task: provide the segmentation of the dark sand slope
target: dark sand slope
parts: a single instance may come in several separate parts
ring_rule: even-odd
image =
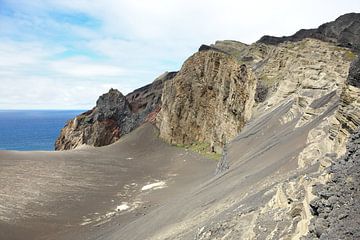
[[[334,113],[337,103],[329,105],[325,112],[302,127],[294,127],[299,119],[295,118],[284,123],[281,118],[287,114],[294,103],[290,101],[258,117],[249,123],[242,131],[227,147],[226,154],[220,165],[222,170],[215,176],[215,162],[178,148],[169,146],[157,138],[156,129],[150,125],[145,125],[123,138],[118,142],[106,147],[81,149],[65,152],[1,152],[0,207],[1,214],[0,239],[127,239],[265,239],[273,229],[278,229],[271,239],[278,239],[277,234],[283,232],[295,232],[296,228],[289,219],[275,221],[271,206],[267,208],[270,199],[277,195],[275,186],[303,175],[315,173],[318,167],[299,169],[297,159],[299,153],[304,149],[309,131],[320,124],[323,119]],[[167,187],[161,189],[149,188],[153,186],[162,187],[162,180]]]
[[[195,188],[186,190],[174,189],[174,191],[181,192],[175,199],[170,199],[143,216],[136,219],[130,224],[123,224],[110,226],[97,230],[95,236],[91,232],[87,235],[87,239],[172,239],[264,239],[270,234],[269,229],[275,229],[275,223],[277,229],[287,229],[291,223],[285,221],[276,223],[272,217],[259,212],[276,193],[272,190],[274,185],[305,174],[310,174],[317,170],[317,166],[307,169],[298,170],[297,157],[299,153],[306,145],[306,140],[309,130],[316,126],[326,117],[335,111],[335,105],[330,106],[325,113],[303,127],[295,128],[296,119],[285,124],[280,123],[279,118],[288,112],[293,103],[289,102],[249,123],[242,131],[240,135],[229,144],[225,161],[223,165],[227,165],[229,169],[208,180],[203,176],[193,178],[204,182],[200,184],[194,182]],[[261,227],[254,230],[250,230],[256,225]],[[69,239],[71,235],[68,235],[61,239]]]
[[[104,229],[116,229],[146,214],[157,206],[170,199],[182,194],[206,179],[213,176],[216,162],[179,148],[170,146],[158,139],[156,128],[149,124],[145,124],[119,141],[109,146],[98,148],[86,148],[69,151],[57,152],[28,152],[0,151],[0,239],[10,240],[15,239],[71,239],[100,238]],[[125,239],[120,236],[116,239]]]

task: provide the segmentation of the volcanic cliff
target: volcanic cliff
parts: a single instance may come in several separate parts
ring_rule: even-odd
[[[63,150],[72,149],[84,145],[89,145],[98,147],[111,144],[118,140],[122,136],[130,132],[145,122],[155,122],[155,117],[161,106],[161,98],[164,82],[173,78],[177,72],[167,72],[160,76],[152,83],[134,91],[125,96],[119,91],[111,88],[109,92],[99,97],[94,108],[84,113],[69,121],[62,130],[55,144],[55,150]]]
[[[95,108],[78,116],[67,123],[56,143],[56,150],[72,149],[84,145],[102,146],[112,144],[147,121],[158,127],[160,138],[173,145],[184,146],[204,143],[209,152],[222,152],[221,160],[217,164],[216,175],[172,202],[164,205],[124,227],[113,231],[108,239],[124,236],[130,239],[197,239],[291,239],[309,238],[332,239],[356,239],[359,235],[357,218],[359,206],[359,180],[356,170],[359,166],[360,86],[360,13],[349,13],[315,29],[301,30],[292,36],[284,37],[263,36],[258,42],[248,45],[240,42],[227,40],[201,46],[198,51],[188,58],[178,72],[166,73],[152,83],[125,96],[113,89],[99,98]],[[151,226],[137,230],[151,221]]]
[[[207,50],[202,50],[196,53],[187,60],[173,80],[166,83],[163,90],[162,107],[158,117],[160,133],[160,137],[173,144],[191,144],[195,142],[206,142],[210,144],[212,151],[216,151],[220,152],[225,143],[234,137],[251,117],[251,110],[254,101],[255,85],[255,80],[250,69],[245,65],[238,62],[235,58],[228,54],[211,49]]]

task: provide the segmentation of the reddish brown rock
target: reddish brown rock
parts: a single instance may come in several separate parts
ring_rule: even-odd
[[[162,90],[165,82],[175,76],[177,72],[166,72],[158,78],[152,83],[134,91],[125,96],[117,90],[112,89],[107,93],[100,96],[94,108],[80,115],[69,121],[61,131],[60,135],[56,141],[55,146],[55,150],[64,150],[76,148],[82,145],[101,146],[108,145],[115,142],[122,136],[130,132],[145,122],[149,122],[154,123],[158,112],[160,111]]]

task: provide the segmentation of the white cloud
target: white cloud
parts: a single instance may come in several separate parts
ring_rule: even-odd
[[[9,67],[14,67],[25,66],[35,64],[54,54],[61,52],[64,48],[58,47],[49,49],[45,47],[40,43],[34,42],[21,42],[6,40],[0,42],[0,68]]]
[[[28,109],[29,102],[33,108],[40,109],[53,109],[55,105],[58,109],[89,109],[94,106],[98,96],[106,92],[112,87],[113,87],[127,91],[131,90],[131,86],[118,84],[117,82],[111,81],[104,83],[98,83],[91,81],[78,80],[73,78],[65,79],[67,80],[42,77],[17,78],[14,85],[14,79],[5,78],[1,75],[1,83],[7,87],[0,88],[0,96],[2,96],[0,102],[0,109]]]
[[[125,74],[125,70],[117,66],[103,64],[99,63],[94,63],[84,58],[73,58],[59,61],[55,61],[51,63],[51,67],[54,71],[63,75],[64,76],[70,76],[82,78],[97,78],[99,79],[107,77],[118,77]]]
[[[316,27],[325,22],[333,20],[340,15],[347,12],[360,11],[360,6],[356,0],[324,0],[314,1],[310,0],[296,1],[276,0],[272,1],[264,0],[245,1],[231,0],[135,0],[64,0],[60,1],[46,0],[12,0],[7,3],[18,11],[14,16],[0,16],[0,101],[0,108],[89,108],[95,103],[96,97],[113,86],[125,93],[150,82],[164,71],[179,69],[183,61],[194,52],[202,43],[209,44],[217,40],[233,39],[248,43],[256,41],[263,35],[290,35],[302,28]],[[99,21],[99,26],[92,27],[58,21],[47,14],[49,12],[74,13],[82,13]],[[74,55],[61,58],[56,56],[67,51]]]

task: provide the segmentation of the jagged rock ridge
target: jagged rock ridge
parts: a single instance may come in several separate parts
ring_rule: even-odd
[[[196,179],[197,174],[204,173],[204,168],[196,169],[185,151],[175,157],[183,164],[189,164],[186,172],[200,183],[182,191],[175,187],[169,191],[177,197],[161,203],[161,195],[155,195],[154,205],[158,204],[153,211],[137,214],[115,227],[118,222],[109,220],[109,225],[93,225],[93,232],[86,232],[92,227],[83,226],[79,235],[88,233],[89,239],[105,238],[110,239],[237,239],[298,239],[310,232],[310,237],[326,239],[342,235],[351,239],[357,235],[358,217],[349,213],[349,207],[357,207],[358,193],[357,165],[359,142],[357,132],[351,141],[348,153],[339,164],[335,164],[348,137],[359,126],[359,61],[354,61],[348,73],[349,65],[357,55],[348,48],[354,49],[357,34],[345,39],[349,22],[352,29],[357,29],[358,21],[349,21],[349,15],[338,18],[336,28],[330,24],[324,26],[325,37],[304,38],[294,38],[274,44],[259,42],[249,45],[233,41],[220,41],[210,46],[202,46],[199,52],[190,57],[176,76],[170,76],[165,85],[155,84],[144,87],[125,97],[114,89],[99,99],[98,106],[84,115],[84,119],[97,119],[93,122],[74,122],[76,129],[67,128],[64,142],[70,146],[84,144],[84,133],[100,131],[93,140],[89,134],[85,140],[95,142],[102,138],[101,132],[105,131],[113,141],[127,129],[137,126],[147,119],[154,121],[160,108],[160,93],[162,97],[162,108],[157,118],[161,136],[171,143],[190,143],[194,141],[208,141],[215,150],[228,142],[216,176]],[[139,168],[140,179],[144,177],[142,169],[148,162],[147,152],[152,152],[154,162],[150,163],[155,172],[165,167],[156,160],[173,164],[171,157],[161,158],[162,150],[147,146],[149,141],[138,136],[137,141],[130,144],[135,149],[120,157],[118,152],[105,161],[106,166],[120,164],[118,174],[125,174],[123,161]],[[99,156],[93,169],[102,169],[102,158],[110,148],[116,149],[122,143],[125,150],[129,142],[124,141],[110,147],[55,154],[61,159],[72,154],[95,153]],[[85,176],[76,188],[86,189],[90,184]],[[170,189],[177,171],[166,173]],[[120,195],[118,200],[129,197],[126,203],[138,203],[138,198]],[[320,199],[313,201],[313,185],[326,184],[314,192]],[[143,165],[137,164],[136,156],[139,151],[144,157]],[[66,136],[79,135],[78,140],[72,142]],[[27,194],[29,188],[25,187],[16,195]],[[144,148],[140,151],[136,146],[141,139]],[[46,182],[41,185],[35,180],[34,186],[47,187]],[[126,212],[118,213],[122,217],[131,212],[131,208]],[[112,175],[109,171],[98,177],[103,180],[107,174]],[[64,178],[56,176],[53,184]],[[6,184],[8,191],[12,190],[12,185]],[[332,31],[340,33],[329,37]],[[156,145],[169,145],[155,141]],[[22,154],[10,152],[9,156]],[[116,122],[106,125],[110,119]],[[329,172],[323,170],[332,165]],[[178,169],[178,163],[173,165],[174,169]],[[18,175],[14,174],[14,179],[19,180]],[[343,209],[345,215],[338,215]],[[2,194],[6,199],[10,194]],[[60,172],[68,173],[65,168]],[[128,190],[130,185],[123,187]],[[156,90],[149,90],[156,86]]]
[[[161,95],[164,82],[169,80],[175,76],[177,72],[166,72],[155,80],[150,84],[136,90],[126,96],[117,90],[112,89],[107,93],[100,96],[94,108],[70,120],[62,130],[55,144],[55,150],[63,150],[72,149],[84,145],[89,145],[98,147],[111,144],[118,140],[122,136],[130,132],[145,122],[154,122],[155,118],[161,107]]]
[[[315,38],[321,40],[335,43],[341,46],[351,48],[355,50],[360,50],[360,13],[349,13],[343,15],[339,17],[334,21],[324,24],[315,29],[303,29],[297,32],[293,36],[283,37],[264,36],[258,41],[267,44],[277,44],[282,43],[286,41],[299,41],[306,38]]]

